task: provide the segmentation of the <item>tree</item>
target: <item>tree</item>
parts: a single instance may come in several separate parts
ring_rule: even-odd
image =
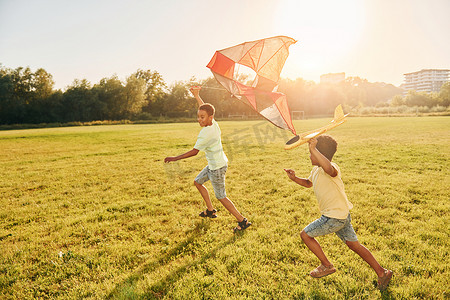
[[[153,103],[159,98],[163,96],[167,87],[162,77],[158,72],[149,70],[144,71],[139,68],[135,73],[130,76],[134,75],[136,78],[143,79],[145,83],[146,87],[145,94],[149,103]]]
[[[54,84],[53,78],[51,74],[46,71],[42,68],[39,68],[38,70],[31,74],[30,89],[30,97],[26,106],[26,123],[35,123],[54,122],[54,116],[55,112],[51,110],[56,109],[57,103],[56,106],[49,102],[50,97],[54,92],[53,88]]]
[[[395,107],[401,106],[406,104],[406,102],[405,98],[400,95],[397,95],[393,97],[391,101],[390,106]]]
[[[179,81],[174,83],[170,88],[169,92],[166,97],[164,104],[164,111],[168,117],[185,117],[191,115],[195,109],[195,103],[192,98],[188,93],[188,86],[183,82]]]
[[[127,83],[125,87],[125,98],[126,104],[125,113],[128,118],[141,112],[143,108],[148,102],[146,95],[146,91],[147,89],[145,80],[143,78],[139,78],[134,75],[132,75],[127,78]]]
[[[14,87],[14,96],[16,100],[21,101],[25,104],[27,104],[31,101],[32,97],[33,83],[33,74],[28,66],[27,68],[20,67],[14,70],[12,74],[12,78]]]
[[[35,99],[43,99],[47,98],[54,92],[53,89],[54,84],[53,77],[53,76],[42,68],[41,68],[34,72],[33,75],[31,85],[32,90],[35,94],[33,95]]]
[[[95,91],[98,95],[98,99],[107,107],[106,114],[103,119],[110,119],[117,120],[125,118],[126,112],[126,96],[124,87],[116,74],[110,78],[104,78],[100,80],[99,84],[95,85],[94,88]]]
[[[311,81],[307,81],[301,78],[298,78],[294,80],[286,79],[281,79],[279,86],[278,91],[283,93],[286,95],[288,103],[292,110],[298,110],[305,111],[307,105],[308,99],[307,100],[308,91],[316,84]]]
[[[426,106],[431,107],[437,104],[436,97],[430,93],[422,92],[417,92],[413,90],[409,90],[405,98],[405,102],[407,106]]]
[[[26,114],[27,106],[33,99],[32,85],[33,74],[28,66],[27,68],[19,67],[14,70],[1,67],[0,100],[1,117],[0,122],[4,124],[21,123],[26,123],[27,121]]]
[[[68,88],[63,95],[61,116],[64,122],[77,121],[91,121],[97,119],[102,119],[102,114],[104,111],[104,105],[99,102],[97,92],[91,88],[91,84],[85,79],[80,80],[76,79]]]
[[[25,103],[19,99],[15,96],[15,84],[13,76],[14,71],[10,69],[5,68],[0,65],[0,124],[8,124],[19,123],[23,121],[25,112]]]
[[[450,82],[445,82],[441,87],[439,94],[439,104],[446,107],[450,106]]]
[[[142,79],[145,81],[146,88],[145,92],[146,100],[147,104],[141,109],[144,111],[156,115],[163,113],[163,109],[164,107],[163,102],[166,97],[166,93],[167,87],[162,77],[158,72],[149,70],[143,71],[145,70],[138,69],[136,73],[132,74],[137,78]]]

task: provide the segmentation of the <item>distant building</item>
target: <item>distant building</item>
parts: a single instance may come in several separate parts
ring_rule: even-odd
[[[404,74],[405,78],[404,83],[402,86],[406,91],[413,90],[420,92],[439,92],[441,87],[444,83],[449,81],[449,69],[423,69],[420,71],[409,73]]]
[[[326,83],[335,84],[345,81],[345,72],[341,72],[343,73],[332,73],[324,74],[320,76],[320,83]]]

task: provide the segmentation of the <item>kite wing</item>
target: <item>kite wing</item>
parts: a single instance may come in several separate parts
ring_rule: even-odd
[[[280,73],[289,54],[288,48],[297,41],[287,36],[277,36],[269,38],[244,43],[215,52],[213,57],[207,66],[212,72],[217,81],[236,98],[249,105],[262,116],[280,128],[287,129],[296,134],[292,121],[286,97],[284,94],[277,92],[278,82],[280,78]],[[249,68],[255,72],[255,76],[251,84],[241,82],[238,71],[241,66]]]

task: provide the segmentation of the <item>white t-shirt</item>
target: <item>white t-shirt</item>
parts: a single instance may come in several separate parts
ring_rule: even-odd
[[[195,149],[206,152],[205,153],[208,164],[210,170],[215,170],[223,167],[227,164],[228,160],[223,150],[221,139],[221,131],[217,122],[213,118],[212,125],[203,127],[199,134],[195,145],[194,146]]]
[[[324,171],[322,167],[314,166],[308,179],[313,183],[314,190],[319,206],[322,215],[333,218],[340,219],[346,219],[349,213],[349,210],[354,206],[348,200],[344,189],[344,185],[341,176],[341,172],[337,164],[331,162],[332,165],[338,172],[337,176],[332,177]]]

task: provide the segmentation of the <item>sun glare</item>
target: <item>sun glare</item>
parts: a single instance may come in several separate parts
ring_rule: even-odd
[[[317,80],[321,74],[331,72],[345,72],[345,70],[336,69],[337,62],[344,57],[357,43],[363,27],[363,11],[362,2],[355,0],[345,0],[341,1],[329,0],[306,1],[292,0],[280,0],[274,24],[276,31],[296,39],[298,43],[290,48],[290,55],[281,76],[292,78],[302,77],[306,79]]]

